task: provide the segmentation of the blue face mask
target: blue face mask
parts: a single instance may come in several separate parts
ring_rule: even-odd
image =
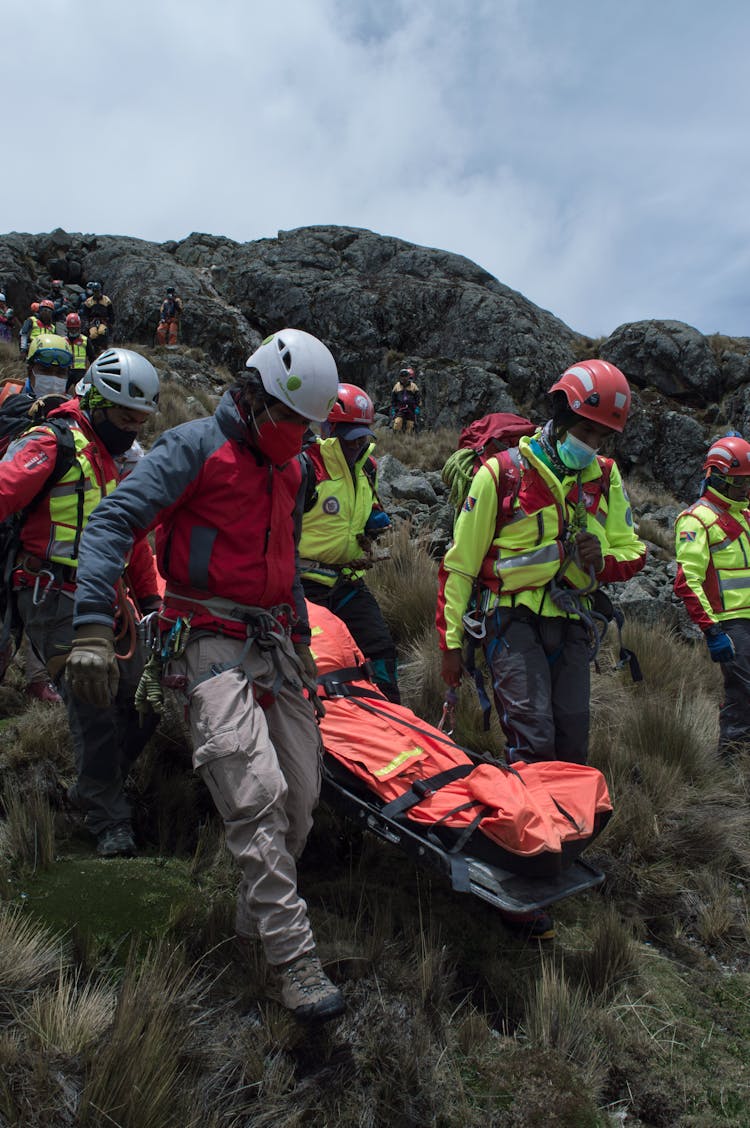
[[[597,450],[584,443],[569,432],[563,441],[556,443],[557,452],[564,465],[570,470],[581,470],[590,465],[596,456]]]

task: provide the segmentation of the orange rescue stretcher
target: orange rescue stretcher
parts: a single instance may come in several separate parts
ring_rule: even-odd
[[[380,838],[401,849],[421,865],[447,875],[455,891],[469,893],[508,913],[526,913],[603,883],[604,875],[579,856],[612,816],[612,808],[603,774],[591,767],[560,762],[508,765],[470,752],[405,707],[389,702],[371,681],[369,668],[343,622],[326,609],[308,602],[319,689],[326,711],[319,722],[324,746],[323,799]]]

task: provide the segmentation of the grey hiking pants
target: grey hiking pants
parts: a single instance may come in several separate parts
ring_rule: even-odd
[[[750,744],[750,619],[737,619],[721,622],[721,628],[731,637],[736,653],[732,661],[721,664],[725,695],[719,714],[720,729],[719,750],[723,751],[730,744]]]
[[[73,742],[77,779],[73,794],[77,805],[85,812],[85,825],[95,835],[131,820],[131,808],[124,792],[124,783],[130,768],[148,741],[158,722],[158,717],[148,715],[141,726],[133,704],[134,695],[143,667],[143,656],[138,649],[133,658],[119,663],[120,681],[117,696],[110,708],[100,708],[78,701],[69,691],[63,675],[64,668],[55,670],[55,682],[65,702]],[[32,646],[45,664],[68,653],[72,644],[73,593],[50,588],[42,603],[34,606],[31,588],[16,592],[19,613]]]
[[[586,764],[588,753],[590,681],[589,643],[586,629],[578,620],[540,616],[524,608],[499,608],[495,615],[494,626],[484,645],[486,659],[492,675],[495,702],[507,743],[507,755],[510,762],[523,761],[557,760]]]
[[[293,649],[288,639],[267,651],[254,644],[243,658],[244,641],[212,635],[191,639],[182,658],[169,663],[169,673],[186,675],[194,766],[206,784],[224,824],[227,845],[238,864],[242,875],[238,894],[236,930],[240,936],[260,936],[268,963],[278,966],[315,947],[305,902],[297,891],[296,861],[305,846],[320,789],[322,746],[312,707],[301,691]],[[276,698],[263,709],[255,697],[273,690]],[[211,667],[242,663],[212,675]]]

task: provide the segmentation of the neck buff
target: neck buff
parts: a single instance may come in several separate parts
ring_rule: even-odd
[[[307,428],[307,422],[298,423],[288,420],[275,421],[265,407],[268,420],[259,424],[251,407],[250,414],[255,432],[252,438],[253,443],[273,465],[282,466],[301,453],[304,434]]]
[[[532,440],[532,445],[537,447],[541,456],[560,480],[570,474],[571,470],[561,459],[557,450],[557,445],[553,436],[553,421],[549,420],[535,440]]]
[[[97,423],[92,422],[93,429],[111,455],[115,456],[120,455],[129,450],[136,438],[136,433],[116,426],[105,417]]]

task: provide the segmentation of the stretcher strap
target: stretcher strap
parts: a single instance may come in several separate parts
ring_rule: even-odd
[[[371,681],[373,673],[372,666],[369,660],[360,665],[338,669],[318,677],[317,682],[322,687],[327,698],[348,697],[358,693],[364,696],[383,697],[379,691],[369,690],[364,687],[352,687],[350,682]]]
[[[415,780],[407,791],[390,802],[382,808],[381,814],[389,818],[394,818],[420,803],[448,784],[456,780],[464,778],[476,769],[473,763],[457,765],[432,777]]]

